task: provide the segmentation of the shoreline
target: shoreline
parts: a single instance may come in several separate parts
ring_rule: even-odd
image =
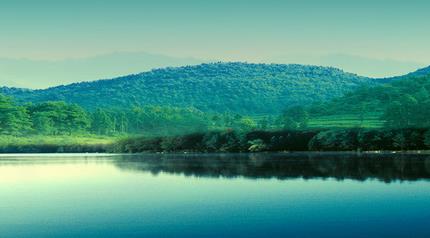
[[[378,155],[376,154],[384,155],[396,154],[403,155],[401,154],[409,155],[430,155],[430,150],[414,150],[396,151],[382,150],[380,151],[273,151],[251,152],[182,152],[153,152],[149,151],[136,153],[120,153],[100,151],[100,152],[95,151],[89,152],[10,152],[4,153],[0,151],[0,159],[6,157],[13,157],[52,156],[59,155],[67,157],[71,157],[84,155],[93,156],[107,156],[130,155],[130,156],[137,155],[183,155],[196,156],[203,155],[207,156],[214,155],[262,155],[266,154],[275,155],[279,154],[280,155],[361,155],[359,154]]]

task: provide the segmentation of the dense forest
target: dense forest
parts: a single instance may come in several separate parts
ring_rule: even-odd
[[[115,150],[128,152],[151,151],[187,151],[210,152],[220,151],[231,152],[280,151],[301,151],[305,150],[328,151],[342,150],[346,151],[377,150],[425,150],[430,149],[430,98],[430,75],[422,77],[412,77],[393,81],[382,86],[370,87],[362,87],[342,97],[323,103],[313,104],[309,106],[295,106],[287,108],[276,120],[268,120],[264,131],[259,131],[259,128],[243,133],[234,130],[192,134],[184,136],[131,139],[124,140],[117,144]],[[341,116],[348,113],[363,121],[369,115],[378,115],[378,119],[382,122],[378,128],[369,128],[364,124],[347,128],[328,127],[322,124],[310,127],[309,123],[313,118],[330,115],[340,120]]]
[[[199,152],[239,152],[325,150],[430,150],[430,75],[424,76],[427,71],[423,69],[402,78],[374,80],[345,73],[336,69],[310,66],[249,64],[234,63],[224,64],[219,63],[188,67],[162,69],[119,79],[76,84],[43,90],[27,90],[6,88],[2,90],[6,95],[0,94],[0,152],[94,152],[169,152],[176,151]],[[180,89],[183,100],[170,93]],[[145,90],[135,93],[136,85],[141,85]],[[135,97],[136,103],[129,102],[127,97]],[[111,104],[113,100],[122,100],[120,104]]]
[[[204,112],[221,113],[230,112],[244,115],[277,114],[288,106],[305,105],[320,101],[324,101],[341,96],[360,86],[373,86],[389,82],[391,79],[374,79],[362,77],[333,68],[325,67],[298,65],[264,64],[232,63],[214,63],[183,67],[158,69],[143,73],[113,79],[79,83],[40,90],[36,90],[9,88],[1,88],[0,93],[14,97],[20,104],[29,102],[38,103],[50,101],[62,101],[77,104],[88,110],[93,111],[98,108],[111,108],[122,109],[132,107],[139,107],[151,105],[187,108],[192,107]]]
[[[253,130],[259,128],[264,129],[277,123],[283,124],[282,117],[264,117],[257,119],[239,114],[225,113],[206,113],[191,107],[183,108],[164,106],[146,106],[125,108],[121,110],[115,109],[105,109],[99,108],[89,112],[77,104],[71,104],[60,101],[52,101],[40,103],[29,103],[22,105],[16,104],[12,98],[0,94],[0,135],[22,136],[29,135],[44,135],[55,136],[70,135],[75,136],[92,134],[109,136],[136,135],[154,136],[183,134],[198,131],[203,131],[223,129],[232,129],[240,131]]]
[[[176,136],[170,136],[149,138],[145,137],[124,139],[115,144],[109,149],[113,152],[135,153],[144,152],[260,152],[299,151],[374,151],[383,150],[387,151],[416,150],[426,150],[430,149],[430,129],[371,129],[351,128],[349,129],[291,130],[261,131],[239,132],[234,130],[220,131],[212,131]]]
[[[325,115],[338,115],[347,114],[356,115],[357,118],[365,119],[367,115],[379,115],[380,119],[385,122],[385,127],[430,127],[430,101],[430,75],[420,77],[412,77],[394,81],[381,86],[371,87],[362,87],[358,89],[332,101],[315,104],[307,109],[311,115],[315,117]]]

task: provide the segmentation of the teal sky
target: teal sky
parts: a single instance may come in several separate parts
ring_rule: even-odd
[[[308,1],[268,0],[261,1],[223,0],[212,1],[174,0],[140,1],[124,0],[120,1],[46,0],[31,1],[17,0],[3,0],[0,4],[0,58],[18,58],[52,60],[90,57],[117,52],[146,52],[184,58],[189,57],[206,60],[323,64],[330,64],[352,71],[354,62],[361,62],[366,66],[356,67],[360,74],[375,75],[378,69],[381,74],[388,75],[402,73],[430,64],[430,31],[428,30],[430,1],[412,0],[408,1],[370,0],[353,1],[343,0]],[[376,70],[374,63],[381,66]]]

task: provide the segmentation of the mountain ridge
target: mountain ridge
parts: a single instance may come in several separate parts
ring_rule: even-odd
[[[248,114],[269,114],[278,113],[290,106],[297,105],[306,105],[314,102],[330,100],[335,97],[341,96],[360,86],[374,86],[386,83],[404,76],[385,78],[372,78],[346,72],[338,68],[309,65],[291,64],[265,64],[234,62],[219,62],[215,63],[206,63],[192,66],[170,67],[155,69],[145,72],[118,77],[111,79],[103,79],[95,81],[75,83],[36,90],[2,87],[0,92],[15,97],[20,103],[31,102],[56,101],[60,100],[72,103],[76,103],[90,110],[100,107],[120,108],[133,106],[152,105],[161,105],[183,107],[194,107],[202,111],[219,112],[232,112]]]

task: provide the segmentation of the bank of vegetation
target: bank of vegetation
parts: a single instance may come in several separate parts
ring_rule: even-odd
[[[382,86],[360,88],[339,98],[326,102],[316,103],[306,107],[302,106],[291,106],[280,116],[266,120],[261,128],[256,128],[252,131],[227,130],[204,133],[196,133],[183,136],[148,138],[137,138],[122,140],[114,150],[124,152],[161,151],[235,152],[272,151],[339,151],[398,150],[425,150],[430,149],[430,76],[424,77],[414,77],[391,82]]]
[[[220,109],[221,105],[228,105],[227,101],[217,102],[217,110],[200,110],[192,106],[178,106],[150,104],[141,106],[132,104],[121,107],[103,107],[87,108],[87,105],[62,101],[49,101],[23,102],[12,97],[0,94],[0,152],[148,152],[172,152],[179,151],[202,152],[238,152],[327,150],[334,151],[355,150],[420,150],[429,149],[430,138],[430,76],[421,76],[398,79],[377,84],[365,85],[361,84],[354,90],[334,99],[306,104],[298,103],[284,104],[284,111],[275,106],[280,113],[258,114],[265,105],[260,105],[253,111],[252,103],[247,106],[247,115]],[[243,74],[243,65],[237,64],[230,67],[227,75],[238,77]],[[199,73],[211,75],[216,73],[220,65],[204,66]],[[275,70],[280,75],[283,68],[279,66],[254,65],[253,67]],[[322,68],[314,68],[306,73],[310,75],[321,73]],[[166,70],[161,72],[175,74],[175,70]],[[303,70],[299,67],[291,66],[290,70]],[[240,98],[241,103],[245,103],[248,96]],[[268,77],[267,71],[260,76]],[[299,101],[306,96],[296,97]],[[301,81],[295,77],[295,82]]]
[[[430,150],[430,130],[417,128],[413,129],[368,129],[352,128],[350,129],[320,130],[280,131],[255,131],[243,133],[232,131],[215,131],[204,133],[196,133],[178,136],[147,138],[130,138],[122,140],[114,144],[111,148],[113,152],[129,153],[152,152],[267,152],[290,151],[377,151],[381,150],[390,151],[413,150]]]

